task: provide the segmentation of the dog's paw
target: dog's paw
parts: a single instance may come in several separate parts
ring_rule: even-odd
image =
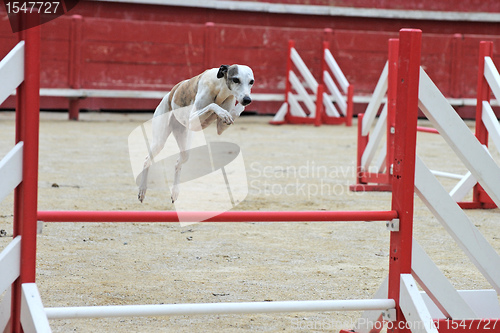
[[[146,191],[146,189],[139,189],[138,198],[138,200],[142,203],[145,197]]]
[[[230,113],[225,110],[223,111],[225,112],[219,112],[217,115],[225,124],[230,125],[234,123],[233,117],[232,117]]]
[[[179,194],[180,190],[179,192],[179,187],[177,186],[173,186],[171,194],[171,200],[173,204],[178,198]]]

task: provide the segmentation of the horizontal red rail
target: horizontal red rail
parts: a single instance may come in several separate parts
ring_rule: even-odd
[[[417,126],[417,131],[420,132],[424,132],[428,133],[439,134],[439,131],[436,129],[428,127],[425,127]]]
[[[311,221],[389,221],[398,217],[397,211],[227,211],[225,212],[182,212],[182,222],[288,222]],[[38,220],[46,222],[180,222],[176,211],[38,211]],[[206,215],[211,215],[211,218],[206,219]]]

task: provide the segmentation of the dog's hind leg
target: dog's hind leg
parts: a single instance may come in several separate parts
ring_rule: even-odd
[[[163,103],[166,102],[168,98],[168,93],[167,95],[156,109],[152,122],[152,141],[149,150],[148,155],[146,156],[141,177],[139,188],[138,198],[141,203],[144,200],[147,188],[148,176],[149,169],[154,161],[154,157],[160,153],[172,131],[172,127],[170,121],[171,113],[168,113],[169,109],[167,105]]]
[[[150,152],[145,159],[139,189],[138,198],[141,203],[144,200],[147,188],[148,176],[150,166],[154,163],[154,157],[160,153],[163,148],[165,143],[168,136],[171,132],[168,128],[165,136],[164,141],[153,141]]]
[[[191,132],[188,128],[183,125],[175,120],[174,121],[172,116],[173,134],[177,142],[180,151],[180,155],[176,163],[175,167],[175,171],[173,185],[171,194],[172,204],[176,201],[179,195],[179,187],[181,172],[182,165],[188,161],[189,155],[190,138]]]

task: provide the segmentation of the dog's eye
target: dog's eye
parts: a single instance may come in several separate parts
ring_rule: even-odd
[[[255,84],[254,83],[254,80],[252,80],[248,83],[251,85]]]
[[[239,84],[240,82],[241,81],[237,78],[232,78],[232,82],[236,84]]]

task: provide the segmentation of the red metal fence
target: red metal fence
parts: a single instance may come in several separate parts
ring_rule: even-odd
[[[178,81],[191,77],[210,67],[216,67],[224,63],[245,63],[254,69],[256,80],[255,93],[283,94],[285,90],[287,45],[289,39],[295,40],[297,49],[315,77],[320,78],[321,68],[322,42],[329,41],[331,51],[348,79],[356,87],[355,96],[370,94],[373,90],[387,58],[387,39],[398,37],[396,28],[393,32],[375,31],[308,29],[278,26],[220,24],[178,23],[100,17],[98,11],[94,17],[64,16],[42,26],[42,61],[41,88],[108,89],[167,91]],[[422,64],[446,96],[456,98],[471,98],[475,96],[477,69],[477,56],[479,41],[490,40],[500,46],[500,36],[461,34],[432,34],[426,33],[423,38],[422,51]],[[88,98],[81,101],[80,107],[84,109],[154,109],[159,101],[155,99]],[[4,56],[15,44],[16,38],[6,20],[0,20],[0,57]],[[68,98],[46,96],[41,99],[41,109],[68,109]],[[255,102],[250,109],[263,113],[275,113],[282,102]],[[494,52],[493,60],[500,64],[500,52],[498,48]],[[2,107],[13,107],[15,99],[11,98]],[[142,8],[148,6],[127,5],[125,9]],[[358,105],[354,113],[364,110]]]
[[[496,1],[486,1],[464,0],[455,2],[449,1],[424,0],[414,1],[402,1],[380,0],[335,0],[335,6],[342,7],[367,8],[392,9],[399,10],[423,10],[446,11],[477,12],[500,12],[500,2]],[[252,0],[256,2],[266,2],[288,4],[304,4],[304,0]],[[332,4],[332,0],[310,0],[306,2],[311,5],[319,5],[328,6]]]

